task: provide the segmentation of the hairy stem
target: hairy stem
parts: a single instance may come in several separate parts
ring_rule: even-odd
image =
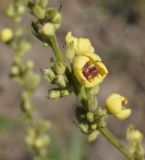
[[[115,147],[125,156],[129,159],[127,160],[134,160],[133,156],[127,151],[127,150],[119,141],[107,128],[102,128],[101,130],[100,128],[100,132],[104,135],[104,137],[108,139],[108,141],[112,143],[114,146]]]

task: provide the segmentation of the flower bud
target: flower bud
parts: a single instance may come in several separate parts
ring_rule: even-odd
[[[72,42],[68,43],[67,44],[65,53],[65,57],[69,60],[72,61],[73,60],[75,56],[75,52],[74,43]]]
[[[48,81],[49,83],[53,82],[56,76],[55,76],[54,72],[50,69],[44,69],[43,76],[44,74],[44,79]]]
[[[99,135],[99,131],[97,130],[94,131],[88,135],[88,142],[91,142],[95,140]]]
[[[51,23],[48,23],[44,24],[40,30],[40,33],[44,34],[46,36],[53,36],[55,32],[54,25]]]
[[[21,15],[25,12],[25,8],[26,9],[24,5],[19,5],[17,11],[19,15]]]
[[[54,72],[58,75],[63,75],[65,72],[66,67],[65,67],[63,63],[59,62],[55,62],[53,63],[52,64],[52,68]]]
[[[39,19],[44,19],[45,15],[45,10],[38,5],[35,5],[33,8],[33,14]]]
[[[6,11],[6,15],[9,17],[14,17],[15,13],[15,9],[13,5],[11,4],[9,4]]]
[[[129,141],[141,142],[143,138],[143,134],[138,130],[133,127],[135,126],[130,125],[132,126],[128,126],[130,127],[127,129],[126,139]]]
[[[106,126],[106,122],[102,120],[100,120],[98,126],[100,128],[104,128]]]
[[[22,41],[18,44],[19,46],[18,50],[19,48],[19,55],[17,56],[22,57],[27,53],[27,52],[31,50],[31,46],[32,47],[30,43],[24,40]]]
[[[50,90],[48,93],[48,98],[55,100],[55,99],[59,99],[61,96],[61,92],[58,90]]]
[[[66,77],[63,75],[58,75],[57,77],[56,75],[55,83],[62,87],[66,87]]]
[[[91,127],[91,129],[95,130],[96,128],[97,130],[97,124],[92,124]]]
[[[89,124],[80,124],[79,126],[80,130],[84,133],[88,133],[89,126],[87,125]]]
[[[61,91],[61,96],[64,97],[69,95],[70,94],[69,90],[65,89]]]
[[[13,36],[13,32],[12,29],[8,28],[3,28],[0,34],[0,40],[3,42],[10,42],[8,41],[12,40]]]
[[[42,137],[38,137],[34,142],[34,145],[35,147],[40,149],[44,147],[45,143],[43,138]]]
[[[32,91],[36,89],[40,83],[41,78],[40,78],[39,74],[37,74],[31,71],[30,71],[25,75],[24,80],[25,87],[29,90],[33,90]]]
[[[71,32],[67,32],[69,33],[66,35],[66,43],[74,42],[72,43],[74,43],[75,51],[77,55],[85,55],[94,53],[94,48],[93,48],[90,40],[86,38],[77,38],[71,35],[73,34]]]
[[[47,7],[49,0],[41,0],[40,2],[40,6],[43,8]]]
[[[19,67],[14,65],[14,67],[13,65],[10,72],[11,76],[15,76],[19,75],[20,72]]]
[[[89,122],[93,122],[94,120],[94,114],[92,112],[88,112],[87,115],[87,119]]]
[[[26,64],[27,68],[31,70],[32,69],[34,68],[34,62],[32,60],[28,60]]]
[[[62,18],[62,14],[60,12],[56,12],[52,19],[52,23],[56,23],[57,24],[61,22]]]

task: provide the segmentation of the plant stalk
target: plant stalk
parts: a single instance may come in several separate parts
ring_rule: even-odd
[[[127,160],[134,160],[133,156],[127,151],[127,150],[119,141],[107,128],[101,128],[100,131],[104,136],[107,140],[108,138],[108,141],[112,143],[114,146],[115,147],[125,156],[129,159]]]

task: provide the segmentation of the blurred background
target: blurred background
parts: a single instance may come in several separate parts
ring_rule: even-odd
[[[105,100],[110,93],[117,92],[127,97],[129,101],[129,105],[132,109],[133,113],[131,117],[124,121],[119,121],[112,117],[107,118],[109,129],[125,144],[124,139],[126,129],[130,123],[133,124],[145,134],[145,127],[144,123],[145,119],[145,41],[145,0],[54,0],[50,0],[50,4],[58,8],[62,4],[63,21],[61,29],[57,33],[62,50],[63,48],[66,32],[71,31],[75,36],[86,37],[90,38],[96,51],[102,58],[109,70],[109,74],[101,86],[101,90],[99,94],[99,104],[104,105]],[[77,101],[74,95],[56,101],[48,100],[47,97],[48,85],[43,79],[41,84],[34,96],[35,103],[39,106],[36,112],[36,116],[46,118],[52,122],[52,129],[53,140],[55,149],[51,148],[53,154],[59,158],[59,154],[71,154],[69,160],[109,160],[116,159],[121,160],[126,159],[101,135],[97,140],[91,144],[88,144],[83,136],[76,127],[73,122],[75,119],[73,107],[77,102]],[[22,89],[17,83],[9,79],[9,71],[12,63],[13,53],[8,47],[3,44],[0,44],[0,160],[29,160],[30,156],[26,148],[24,141],[24,128],[15,122],[20,114],[20,97]],[[40,69],[41,68],[47,67],[50,59],[53,55],[52,51],[49,47],[45,47],[35,38],[33,38],[33,50],[27,55],[27,59],[32,59],[35,63],[37,72],[41,74]],[[4,11],[9,1],[7,0],[0,0],[0,28],[11,26],[9,19],[5,16]],[[29,14],[26,14],[22,23],[31,33],[31,29],[30,26],[32,18]]]

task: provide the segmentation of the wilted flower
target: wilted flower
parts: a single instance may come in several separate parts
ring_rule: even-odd
[[[118,94],[114,93],[110,95],[107,99],[106,104],[106,108],[108,112],[109,113],[113,115],[117,118],[121,120],[123,120],[129,117],[132,111],[130,110],[132,109],[128,109],[123,106],[125,104],[127,104],[127,99],[124,97]]]
[[[73,70],[76,77],[81,84],[88,88],[92,87],[101,83],[106,76],[108,72],[108,71],[105,65],[101,62],[101,58],[98,55],[94,54],[89,54],[87,55],[81,56],[77,56],[74,61],[73,66]]]

